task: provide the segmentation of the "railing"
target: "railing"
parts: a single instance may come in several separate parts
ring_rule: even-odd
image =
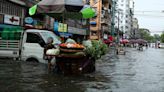
[[[20,41],[18,40],[0,40],[0,49],[19,49],[20,47]]]

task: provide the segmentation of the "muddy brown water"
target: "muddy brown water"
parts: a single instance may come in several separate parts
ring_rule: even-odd
[[[126,55],[118,55],[118,56],[112,53],[112,51],[108,54],[104,56],[99,60],[97,62],[97,67],[96,72],[79,76],[72,75],[68,76],[60,75],[52,73],[48,73],[47,70],[47,66],[43,64],[34,63],[28,62],[13,61],[8,59],[1,59],[0,62],[0,92],[164,92],[164,49],[157,49],[151,48],[145,49],[142,51],[137,51],[137,50],[133,48],[128,48],[127,51]]]

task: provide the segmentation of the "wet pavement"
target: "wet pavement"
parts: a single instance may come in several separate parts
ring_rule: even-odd
[[[27,62],[23,62],[8,60],[0,60],[0,92],[164,92],[164,49],[153,49],[155,48],[144,49],[144,51],[137,51],[137,50],[133,48],[128,48],[127,51],[126,55],[115,55],[112,53],[106,55],[101,58],[103,59],[98,60],[97,63],[97,69],[95,73],[82,75],[80,76],[71,76],[57,75],[52,73],[48,73],[47,70],[47,66],[43,64],[31,63]]]

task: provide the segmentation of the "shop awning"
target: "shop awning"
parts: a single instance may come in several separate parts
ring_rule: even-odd
[[[90,22],[91,25],[96,25],[98,23],[91,21],[93,22]]]
[[[61,37],[67,37],[72,36],[72,34],[63,32],[61,32],[59,33]]]
[[[86,33],[87,30],[78,28],[72,27],[68,27],[68,33],[81,35],[87,35],[87,31]]]

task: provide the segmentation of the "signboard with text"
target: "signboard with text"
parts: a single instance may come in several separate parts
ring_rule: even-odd
[[[25,19],[25,23],[30,24],[32,24],[34,21],[32,17],[26,17]]]
[[[67,32],[67,24],[59,23],[58,24],[58,32]]]
[[[4,23],[9,24],[16,25],[20,25],[20,17],[8,15],[4,15]]]
[[[87,35],[86,31],[87,30],[78,28],[72,27],[68,27],[68,33],[76,34],[83,35]]]

